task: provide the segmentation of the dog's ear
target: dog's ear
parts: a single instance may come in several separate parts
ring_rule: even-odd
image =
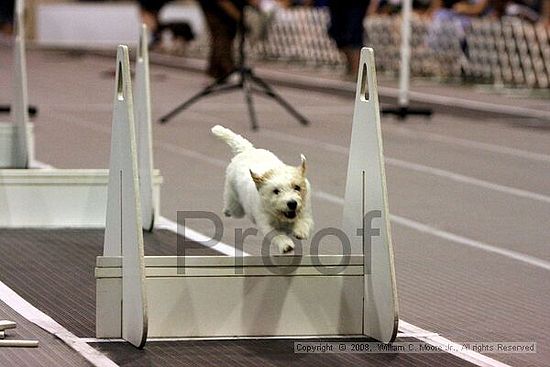
[[[302,176],[305,176],[306,170],[306,158],[302,153],[301,155],[301,166],[300,164],[299,169],[301,172]]]
[[[249,169],[250,174],[258,190],[266,181],[271,172],[269,171],[265,173],[262,175],[257,174],[251,170]]]

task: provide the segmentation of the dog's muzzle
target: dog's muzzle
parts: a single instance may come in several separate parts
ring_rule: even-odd
[[[294,210],[290,211],[284,212],[284,216],[289,219],[294,219],[297,215],[296,211]]]
[[[287,206],[288,210],[283,212],[284,216],[288,219],[294,219],[297,215],[297,201],[295,200],[290,200],[287,202]]]

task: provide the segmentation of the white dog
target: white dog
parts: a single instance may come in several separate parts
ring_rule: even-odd
[[[256,149],[248,140],[226,128],[217,125],[212,128],[213,134],[228,144],[235,155],[227,168],[224,193],[224,214],[231,217],[240,218],[246,214],[259,228],[265,236],[274,230],[273,241],[282,253],[290,252],[295,246],[289,234],[299,239],[307,239],[313,228],[310,200],[310,185],[305,176],[306,166],[306,161],[303,155],[301,165],[297,167],[286,165],[270,151],[263,149]]]

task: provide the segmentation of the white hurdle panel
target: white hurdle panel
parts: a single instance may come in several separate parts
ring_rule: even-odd
[[[136,125],[136,135],[138,150],[138,155],[141,201],[143,230],[153,231],[155,219],[158,215],[158,207],[156,204],[159,198],[154,196],[153,171],[152,126],[150,94],[150,84],[149,65],[148,44],[149,44],[147,27],[143,23],[140,33],[140,38],[136,54],[135,75],[136,82],[135,91],[135,102],[134,109]]]
[[[367,335],[383,342],[391,342],[397,334],[397,296],[388,215],[377,90],[373,51],[365,48],[362,52],[354,118],[343,223],[343,228],[352,240],[352,255],[289,256],[275,255],[270,257],[250,256],[239,258],[224,256],[144,256],[140,227],[139,191],[137,187],[137,156],[134,148],[133,121],[125,115],[113,120],[113,140],[109,194],[109,217],[106,230],[104,254],[96,259],[96,337],[101,338],[122,338],[141,348],[146,337],[195,337],[200,338],[231,337]],[[371,211],[379,211],[382,217],[372,222],[381,234],[373,237],[372,246],[363,246],[371,230],[365,228],[363,216]],[[116,61],[119,66],[118,83],[126,83],[128,70],[124,62]],[[319,271],[319,262],[333,271]],[[126,55],[123,47],[119,52],[119,58]],[[127,84],[122,84],[122,91],[130,90]],[[357,231],[362,229],[363,236],[357,236]]]
[[[29,118],[28,113],[27,79],[26,66],[25,43],[25,30],[23,18],[24,12],[24,0],[17,0],[15,4],[15,12],[14,16],[15,28],[13,48],[13,78],[12,123],[0,123],[0,168],[27,168],[32,162],[34,158],[34,149],[32,128],[28,123]]]
[[[394,339],[397,332],[398,316],[397,293],[393,260],[393,251],[390,226],[383,151],[374,53],[372,49],[362,48],[354,111],[342,225],[343,230],[351,240],[352,253],[362,252],[365,256],[365,265],[364,290],[365,300],[363,321],[365,334],[382,341],[389,341]],[[373,227],[379,233],[371,237],[369,231],[372,216]],[[359,237],[353,233],[362,228],[363,236]]]
[[[139,348],[144,345],[148,327],[144,275],[144,249],[142,227],[138,163],[138,158],[133,108],[133,101],[128,51],[127,46],[119,46],[117,52],[116,72],[111,144],[111,151],[104,250],[104,256],[122,256],[122,285],[123,299],[132,299],[132,302],[123,302],[122,307],[122,337]]]
[[[19,169],[0,169],[0,227],[22,228],[49,228],[53,227],[90,228],[100,228],[106,225],[107,192],[109,169],[43,169],[21,168]],[[142,203],[144,219],[142,227],[146,230],[152,230],[159,211],[161,175],[158,171],[152,169],[151,126],[149,94],[149,80],[147,60],[146,36],[142,36],[142,48],[138,55],[136,70],[136,93],[139,102],[134,112],[139,125],[138,143],[139,169],[142,185]],[[21,88],[24,84],[25,67],[23,60],[16,88],[18,92],[15,107],[20,125],[19,131],[25,131],[26,119],[26,88]],[[22,166],[33,155],[20,154],[18,160]],[[15,51],[24,57],[24,49],[21,41],[21,46]],[[147,33],[142,28],[142,34]],[[24,142],[17,145],[22,147]]]

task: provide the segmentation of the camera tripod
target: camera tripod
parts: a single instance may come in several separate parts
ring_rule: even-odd
[[[257,118],[252,97],[253,93],[269,97],[277,102],[303,125],[308,125],[309,121],[279,94],[275,92],[269,84],[255,74],[252,68],[246,64],[245,41],[244,10],[238,26],[239,40],[239,58],[236,66],[232,71],[217,79],[202,90],[178,106],[167,114],[160,118],[159,122],[163,124],[167,122],[182,111],[192,105],[203,97],[231,91],[239,89],[243,91],[248,109],[252,130],[258,130]],[[237,75],[236,82],[231,82],[234,75]]]

